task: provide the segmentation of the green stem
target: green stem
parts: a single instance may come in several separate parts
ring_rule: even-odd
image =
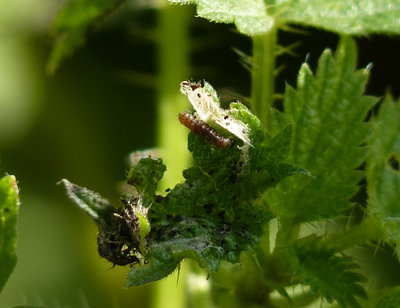
[[[252,110],[262,122],[264,127],[267,132],[271,130],[272,121],[271,108],[273,107],[274,87],[274,77],[277,37],[277,29],[275,27],[265,34],[256,36],[253,37],[253,46],[252,69],[251,75],[252,79],[251,98]]]
[[[187,7],[179,6],[165,5],[159,11],[158,40],[159,44],[158,65],[159,69],[158,80],[157,124],[158,124],[157,143],[161,150],[161,156],[164,162],[168,167],[161,184],[162,188],[170,187],[182,179],[182,170],[188,167],[190,161],[190,157],[187,147],[187,130],[178,122],[178,114],[188,106],[187,98],[179,92],[179,85],[181,81],[189,79],[189,30],[189,19],[191,11]]]
[[[187,131],[179,123],[177,119],[179,112],[187,108],[188,103],[183,95],[179,93],[179,86],[180,82],[189,78],[189,51],[188,40],[189,20],[191,13],[189,7],[166,5],[159,9],[158,36],[158,66],[159,70],[158,81],[157,122],[158,127],[157,138],[157,143],[160,149],[160,155],[168,168],[159,189],[173,186],[182,179],[182,170],[188,167],[190,163],[190,156],[187,150]],[[157,308],[171,307],[182,308],[186,306],[185,299],[185,268],[181,268],[178,284],[176,273],[154,285],[154,293],[152,307]]]
[[[274,75],[277,35],[277,29],[273,28],[269,33],[252,37],[253,45],[252,66],[251,79],[252,77],[251,96],[251,100],[252,110],[263,123],[264,128],[267,132],[271,130],[271,122],[272,120],[271,109],[273,105],[274,85]],[[266,225],[263,238],[256,251],[260,262],[264,262],[269,254],[270,252],[269,233],[269,226]]]

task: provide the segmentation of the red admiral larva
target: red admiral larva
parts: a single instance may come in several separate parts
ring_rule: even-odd
[[[191,114],[187,112],[181,112],[178,117],[180,122],[188,128],[193,132],[204,137],[207,140],[218,147],[223,148],[228,148],[233,145],[233,141],[223,136],[217,132],[212,128],[205,122],[198,118],[195,114]]]

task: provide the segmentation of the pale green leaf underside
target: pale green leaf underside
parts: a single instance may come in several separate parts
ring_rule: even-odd
[[[197,4],[197,12],[198,16],[205,18],[211,21],[223,23],[234,23],[240,32],[249,35],[254,35],[269,31],[274,24],[274,20],[273,17],[268,15],[267,12],[266,7],[263,0],[196,0],[168,0],[172,3],[187,4]]]
[[[277,17],[287,21],[304,25],[317,27],[336,32],[347,34],[391,33],[400,33],[400,2],[397,0],[304,0],[295,0],[289,1],[281,0],[273,1],[269,0],[268,2],[275,2]]]
[[[9,175],[0,179],[0,292],[13,270],[17,260],[16,251],[17,223],[17,218],[19,207],[19,202],[18,189],[15,177],[11,175]]]
[[[400,173],[399,169],[400,153],[400,102],[394,102],[389,96],[382,105],[375,126],[374,132],[370,139],[371,147],[367,162],[368,196],[369,194],[369,209],[371,213],[380,219],[387,234],[391,240],[395,242],[397,255],[400,259]]]
[[[363,121],[366,113],[376,100],[362,95],[368,75],[366,70],[355,71],[356,53],[354,42],[349,39],[343,39],[334,58],[329,51],[324,52],[319,61],[317,72],[314,76],[307,65],[303,65],[299,73],[297,91],[289,86],[286,92],[284,106],[286,115],[293,120],[294,130],[290,155],[288,161],[309,170],[315,178],[305,178],[297,177],[287,178],[274,189],[268,193],[268,200],[277,215],[293,219],[298,222],[302,222],[338,216],[351,205],[348,200],[357,190],[356,184],[360,180],[362,173],[353,170],[361,164],[365,156],[365,151],[360,145],[365,142],[369,131],[368,127]]]
[[[234,23],[241,33],[249,35],[256,35],[269,31],[275,24],[280,25],[284,23],[297,23],[307,26],[311,26],[345,34],[393,33],[400,33],[400,2],[396,0],[285,0],[243,0],[239,1],[235,0],[168,0],[172,3],[187,4],[197,4],[197,15],[212,21],[226,23]]]

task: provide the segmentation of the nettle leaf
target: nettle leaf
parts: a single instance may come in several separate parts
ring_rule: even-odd
[[[118,209],[98,194],[85,188],[72,183],[65,179],[61,181],[66,188],[68,197],[84,211],[89,214],[96,223],[99,229],[97,240],[98,242],[98,251],[100,255],[116,265],[124,265],[137,263],[141,262],[140,257],[144,250],[144,246],[146,242],[145,238],[150,231],[150,227],[147,217],[147,209],[143,204],[143,195],[137,195],[136,190],[131,194],[126,194],[121,198],[122,206]],[[145,165],[148,159],[143,159]],[[138,167],[139,170],[144,168]],[[140,183],[147,183],[145,181]]]
[[[368,70],[355,70],[356,58],[356,49],[353,41],[348,38],[343,38],[334,58],[329,50],[325,51],[319,61],[317,72],[314,76],[307,64],[303,65],[299,73],[297,91],[288,85],[285,95],[284,107],[285,113],[293,122],[293,139],[288,161],[296,165],[307,169],[315,177],[303,178],[297,177],[287,178],[267,195],[272,208],[278,216],[290,218],[297,222],[303,222],[338,216],[351,205],[348,200],[357,190],[357,183],[361,178],[362,172],[353,170],[360,165],[365,157],[366,151],[361,145],[365,142],[370,129],[363,121],[367,112],[377,99],[362,95],[368,76]]]
[[[384,101],[374,122],[374,131],[369,140],[370,150],[367,160],[367,171],[368,191],[369,201],[368,199],[369,212],[380,220],[388,236],[396,245],[396,252],[399,259],[400,257],[400,173],[399,167],[400,157],[400,103],[395,101],[389,95]]]
[[[91,216],[93,220],[97,222],[101,222],[109,213],[115,210],[113,206],[105,199],[98,194],[86,188],[77,185],[72,183],[65,179],[64,179],[59,182],[65,185],[68,197],[84,211]]]
[[[210,143],[201,135],[189,133],[188,146],[193,156],[194,166],[184,171],[185,182],[177,185],[162,199],[158,198],[152,205],[149,212],[152,230],[147,239],[148,243],[146,256],[147,264],[134,266],[130,271],[125,282],[126,286],[137,285],[163,278],[174,270],[182,259],[189,258],[196,260],[200,266],[211,272],[216,271],[223,260],[233,263],[239,262],[241,252],[252,248],[258,241],[262,234],[265,223],[273,217],[266,203],[259,198],[266,189],[275,185],[286,176],[308,172],[306,170],[284,163],[288,155],[291,135],[291,127],[287,126],[275,136],[268,136],[263,132],[261,122],[241,103],[231,103],[228,115],[245,124],[248,129],[251,146],[220,148]],[[202,84],[197,84],[193,88],[197,91]],[[138,191],[143,188],[135,187]]]
[[[180,4],[191,4],[193,3],[197,5],[197,15],[214,22],[227,23],[234,23],[240,32],[249,35],[255,35],[267,32],[273,27],[275,22],[273,17],[268,15],[267,12],[266,6],[263,0],[243,0],[239,1],[235,0],[170,0],[168,2]]]
[[[12,175],[7,175],[0,179],[0,265],[0,293],[14,268],[17,260],[16,252],[17,230],[17,220],[19,209],[19,192],[15,177]]]
[[[54,72],[62,61],[68,56],[72,54],[76,49],[84,43],[87,31],[97,22],[99,22],[127,0],[71,0],[62,8],[57,17],[52,28],[56,36],[56,40],[52,49],[47,65],[47,70],[50,72]]]
[[[292,128],[289,124],[273,137],[264,133],[261,123],[245,106],[239,103],[232,103],[229,109],[224,111],[232,123],[239,123],[246,131],[251,144],[247,144],[238,136],[231,134],[225,138],[232,138],[229,147],[221,147],[207,139],[205,134],[212,132],[212,128],[189,114],[185,114],[185,124],[189,127],[200,126],[196,133],[190,132],[188,138],[188,147],[193,156],[193,166],[183,172],[185,181],[178,184],[164,196],[157,195],[157,186],[166,168],[162,163],[161,159],[143,158],[133,165],[127,175],[127,184],[131,186],[132,193],[122,196],[122,208],[116,209],[96,193],[63,180],[70,198],[93,217],[99,227],[98,243],[100,255],[117,265],[132,265],[124,285],[135,286],[164,278],[176,269],[183,258],[191,258],[210,273],[216,271],[223,260],[233,263],[239,262],[241,252],[251,249],[259,240],[263,233],[264,226],[273,216],[263,197],[264,190],[274,186],[286,177],[297,174],[307,174],[306,170],[287,163],[292,133]],[[199,92],[204,85],[209,90],[214,91],[208,83],[195,83],[187,89],[188,93],[193,89]],[[215,93],[215,104],[220,104]]]
[[[357,301],[357,297],[362,298],[368,298],[362,284],[366,280],[362,275],[354,271],[358,267],[352,258],[337,254],[334,250],[326,248],[320,238],[313,235],[298,240],[289,250],[292,268],[294,273],[294,280],[310,286],[311,290],[317,295],[321,295],[329,302],[337,301],[342,307],[360,307]]]
[[[400,3],[396,0],[323,0],[244,0],[240,1],[232,0],[168,0],[172,3],[185,4],[197,4],[197,15],[211,21],[225,23],[234,23],[239,32],[248,35],[256,35],[267,32],[276,25],[281,25],[285,23],[295,23],[307,26],[312,26],[331,31],[347,34],[392,33],[400,33],[400,21],[398,17],[400,13]]]
[[[346,34],[350,34],[365,35],[371,33],[400,33],[400,21],[398,17],[400,13],[400,2],[396,0],[323,0],[292,0],[288,1],[284,0],[267,0],[267,6],[269,2],[271,7],[277,15],[277,17],[287,22],[316,27],[335,32]]]
[[[285,154],[275,160],[264,161],[266,157],[272,153],[284,153],[290,140],[290,134],[282,134],[286,137],[264,137],[261,124],[257,118],[249,112],[247,108],[234,102],[230,110],[230,115],[248,124],[253,145],[245,157],[239,147],[220,148],[207,141],[204,137],[193,133],[189,134],[188,148],[193,154],[194,166],[184,171],[185,182],[177,185],[163,198],[157,198],[149,210],[149,218],[152,228],[147,240],[149,244],[146,256],[147,264],[134,266],[130,271],[125,283],[128,287],[163,278],[174,270],[183,258],[192,258],[208,271],[216,271],[221,261],[238,262],[240,253],[251,248],[258,240],[262,233],[264,225],[272,216],[265,203],[252,204],[267,187],[275,185],[280,179],[293,173],[283,169],[278,173],[279,159],[286,159]],[[267,171],[277,172],[275,180]],[[252,176],[256,173],[261,173],[257,180]],[[142,190],[139,184],[135,189]]]

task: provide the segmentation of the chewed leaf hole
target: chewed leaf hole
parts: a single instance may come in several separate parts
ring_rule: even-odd
[[[398,171],[400,170],[400,164],[398,158],[393,154],[389,157],[388,162],[389,165],[393,170]]]

